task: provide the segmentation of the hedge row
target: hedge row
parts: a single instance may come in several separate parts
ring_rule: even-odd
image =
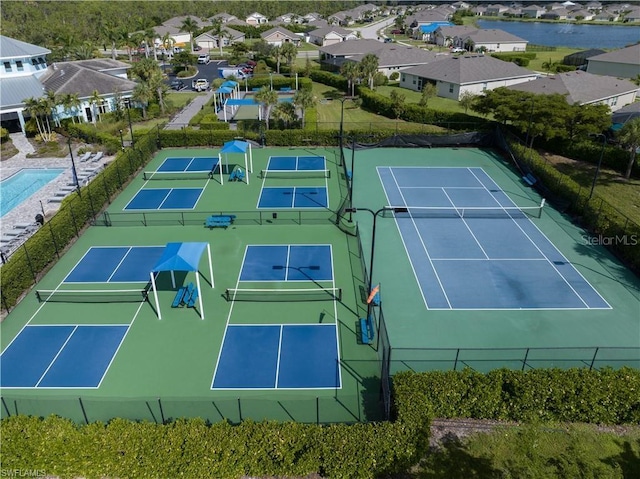
[[[393,379],[396,396],[399,404],[410,398],[412,410],[426,410],[435,418],[467,418],[535,422],[574,422],[615,425],[640,423],[640,370],[625,367],[618,370],[606,369],[598,371],[584,368],[564,369],[536,369],[525,371],[501,369],[482,374],[471,370],[421,373],[403,372],[396,374]]]
[[[52,416],[45,419],[14,415],[1,421],[0,430],[3,440],[3,469],[40,469],[48,475],[63,477],[129,477],[146,478],[169,477],[201,477],[234,478],[245,476],[303,476],[316,473],[329,478],[368,478],[402,472],[413,465],[424,453],[428,444],[429,422],[427,411],[413,407],[410,398],[404,398],[397,422],[320,426],[289,422],[285,423],[245,421],[236,426],[223,422],[210,425],[199,419],[178,420],[164,425],[145,422],[138,423],[117,418],[106,424],[100,423],[78,426],[68,420]]]

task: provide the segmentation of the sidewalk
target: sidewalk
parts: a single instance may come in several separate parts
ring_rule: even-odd
[[[165,127],[166,130],[175,130],[180,129],[188,124],[191,118],[201,110],[206,104],[210,103],[213,97],[213,90],[208,90],[205,95],[198,96],[181,111],[173,117]]]

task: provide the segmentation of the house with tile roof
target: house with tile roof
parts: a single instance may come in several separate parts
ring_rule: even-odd
[[[627,79],[594,74],[577,70],[570,72],[562,73],[546,77],[542,77],[532,81],[511,86],[509,89],[536,94],[560,94],[566,97],[568,103],[584,105],[589,104],[603,104],[609,106],[613,112],[635,101],[639,87]]]
[[[598,75],[606,75],[634,79],[640,75],[640,44],[636,44],[631,46],[587,58],[587,72]]]
[[[275,46],[280,46],[286,43],[291,43],[298,47],[301,42],[302,38],[294,33],[282,27],[278,26],[268,30],[262,33],[261,37],[264,41],[270,45]]]
[[[11,132],[20,131],[24,133],[25,117],[26,113],[24,100],[28,98],[40,98],[46,93],[39,79],[47,72],[46,56],[52,52],[48,49],[17,40],[12,38],[0,35],[0,59],[2,66],[0,70],[0,123]]]
[[[356,33],[351,30],[348,30],[338,26],[327,26],[309,32],[309,43],[321,46],[327,46],[351,40],[357,39]]]
[[[531,81],[539,77],[536,73],[510,62],[506,62],[489,56],[477,55],[445,56],[434,62],[401,70],[400,87],[420,91],[428,83],[436,85],[437,93],[439,97],[452,99],[457,101],[463,93],[480,94],[484,91]]]

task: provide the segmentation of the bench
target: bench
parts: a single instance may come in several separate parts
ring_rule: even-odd
[[[242,169],[238,168],[238,169],[232,171],[229,177],[229,181],[240,181],[244,180],[245,174],[245,173]]]
[[[91,161],[93,162],[97,162],[101,160],[102,159],[104,155],[102,151],[96,153],[93,157]]]
[[[211,229],[215,227],[222,227],[226,228],[232,224],[236,216],[234,215],[211,215],[206,219],[205,226]]]
[[[534,186],[537,182],[538,181],[537,178],[530,173],[527,173],[526,175],[522,177],[523,181],[529,185],[530,186]]]
[[[375,336],[373,325],[373,320],[371,316],[367,318],[361,318],[360,320],[361,336],[361,340],[362,344],[367,344],[367,345],[372,343]]]
[[[176,308],[181,306],[183,304],[184,298],[187,292],[187,286],[182,286],[182,287],[178,289],[175,296],[171,306],[172,308]]]
[[[293,89],[290,87],[281,87],[279,90],[282,92],[289,92]]]
[[[195,304],[198,297],[198,289],[191,283],[189,284],[193,287],[187,299],[187,295],[185,295],[184,302],[187,307],[191,308],[195,307]]]

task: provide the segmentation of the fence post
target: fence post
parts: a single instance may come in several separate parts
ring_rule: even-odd
[[[87,415],[82,401],[81,397],[78,398],[85,422],[88,426],[89,423]]]
[[[522,371],[524,371],[526,366],[529,352],[530,348],[527,348],[525,354],[525,356],[523,360],[523,364],[521,370]]]
[[[10,410],[9,410],[4,398],[5,397],[0,397],[0,399],[2,402],[2,404],[6,412],[8,417],[12,416],[11,415]]]
[[[78,236],[79,238],[79,232],[77,224],[75,215],[71,206],[71,204],[69,204],[68,207],[70,211],[75,232],[76,239]]]
[[[37,281],[37,277],[35,273],[26,247],[26,243],[23,243],[23,248],[25,252],[25,256],[27,260],[27,263],[33,279],[34,283]]]
[[[596,357],[599,351],[599,347],[596,347],[593,357],[590,364],[589,370],[591,371],[593,368],[594,363],[596,359]]]
[[[60,257],[59,252],[57,244],[55,240],[55,237],[52,226],[51,225],[51,219],[48,223],[49,228],[51,235],[53,244],[56,252],[56,256],[57,256],[59,260]]]
[[[237,400],[238,404],[239,418],[239,422],[242,422],[243,418],[242,419],[241,401],[240,397],[238,397]]]
[[[107,199],[107,203],[111,204],[110,203],[110,194],[106,180],[106,175],[102,174],[104,175],[101,175],[103,179],[103,183]]]
[[[160,411],[161,416],[162,424],[165,424],[165,418],[161,401],[161,398],[158,397],[158,403]]]
[[[456,351],[456,355],[454,363],[454,371],[458,370],[457,369],[457,364],[459,357],[460,349],[459,347]]]

